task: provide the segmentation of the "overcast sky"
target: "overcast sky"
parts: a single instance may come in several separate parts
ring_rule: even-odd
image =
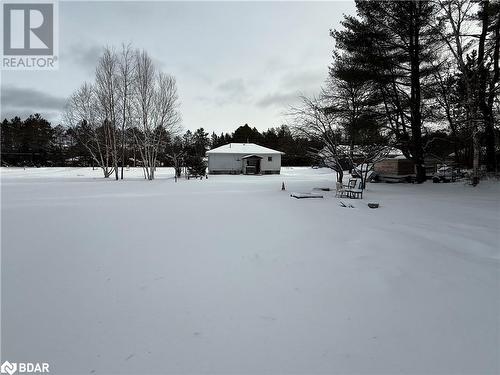
[[[86,2],[59,2],[60,54],[59,71],[3,71],[1,85],[2,118],[39,112],[54,122],[59,122],[66,98],[86,80],[92,80],[96,61],[104,45],[120,47],[122,42],[132,43],[134,47],[146,49],[164,72],[174,75],[177,79],[184,129],[204,127],[209,132],[233,131],[237,126],[247,123],[261,130],[278,126],[284,122],[283,113],[300,93],[312,94],[318,91],[326,78],[334,42],[329,35],[329,29],[338,27],[343,14],[353,14],[355,10],[353,1],[332,2]]]

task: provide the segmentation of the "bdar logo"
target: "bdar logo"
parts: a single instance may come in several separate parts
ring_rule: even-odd
[[[15,363],[10,363],[9,361],[5,361],[0,367],[0,371],[2,374],[6,374],[13,375],[17,370],[17,364]]]

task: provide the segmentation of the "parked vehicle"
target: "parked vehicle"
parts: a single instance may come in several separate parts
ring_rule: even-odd
[[[442,166],[438,168],[436,172],[433,176],[432,179],[434,183],[445,182],[452,182],[456,180],[464,177],[464,172],[459,169],[460,168],[455,168],[451,166],[446,165],[442,165]]]

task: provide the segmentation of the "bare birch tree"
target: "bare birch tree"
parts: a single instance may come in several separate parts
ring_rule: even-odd
[[[122,50],[118,55],[112,48],[106,47],[96,66],[95,84],[86,84],[71,96],[68,102],[66,114],[67,123],[75,129],[75,134],[79,134],[81,142],[90,153],[92,158],[103,170],[106,178],[115,173],[115,179],[119,180],[119,167],[121,163],[121,176],[122,180],[125,161],[125,144],[131,140],[127,135],[132,135],[132,143],[134,147],[134,161],[136,149],[139,152],[145,178],[149,180],[154,179],[159,151],[166,153],[165,148],[168,144],[169,137],[175,136],[180,129],[180,115],[178,109],[178,97],[175,78],[158,71],[147,53],[132,50],[131,45],[122,45]]]
[[[135,68],[135,63],[134,52],[132,49],[130,44],[124,45],[123,43],[121,53],[118,59],[118,88],[119,96],[118,103],[120,120],[120,128],[121,132],[120,137],[121,148],[120,152],[121,168],[121,173],[120,178],[124,179],[125,152],[126,136],[127,132],[126,131],[131,122],[132,110],[132,99]]]
[[[135,65],[136,73],[135,77],[134,108],[136,116],[138,131],[134,131],[134,139],[139,149],[146,180],[153,180],[157,163],[157,158],[159,149],[162,143],[166,141],[166,134],[178,132],[178,127],[180,120],[180,116],[178,110],[178,98],[175,78],[157,71],[150,56],[144,51],[136,53],[136,61]]]
[[[101,115],[99,111],[99,100],[94,85],[85,82],[69,99],[66,105],[65,116],[66,123],[73,128],[75,134],[78,140],[86,149],[94,161],[102,170],[105,178],[108,178],[114,171],[110,149],[108,132],[102,121]]]
[[[106,47],[98,62],[96,69],[96,82],[95,86],[99,105],[98,107],[101,113],[102,122],[104,129],[105,137],[107,138],[106,145],[109,146],[109,152],[112,157],[113,166],[116,180],[118,180],[118,167],[117,128],[116,120],[118,108],[118,60],[115,52],[111,48]]]

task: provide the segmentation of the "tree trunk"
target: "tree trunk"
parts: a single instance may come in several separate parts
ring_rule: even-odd
[[[495,140],[494,127],[494,122],[493,117],[491,111],[487,110],[486,112],[483,112],[484,121],[485,129],[486,157],[486,170],[489,172],[495,172],[496,170]]]
[[[473,170],[472,185],[475,186],[479,183],[480,178],[479,173],[480,151],[480,141],[477,126],[473,131]]]
[[[343,171],[341,170],[339,171],[337,171],[337,182],[338,182],[342,183],[343,181]]]
[[[486,150],[487,170],[492,173],[495,169],[495,153],[493,121],[492,113],[488,105],[486,89],[487,90],[488,69],[485,65],[485,46],[489,22],[489,0],[482,0],[482,12],[481,16],[482,26],[479,40],[478,55],[479,84],[478,97],[478,106],[481,112],[484,127],[486,144]]]
[[[487,114],[485,118],[486,155],[487,163],[487,172],[497,172],[495,145],[494,122],[493,108],[496,95],[495,89],[500,79],[500,68],[499,64],[500,54],[500,19],[497,19],[494,31],[494,38],[495,42],[493,52],[493,76],[489,83],[489,93],[487,101]],[[500,13],[496,15],[500,18]]]
[[[426,173],[424,163],[424,156],[422,143],[421,122],[422,124],[421,109],[420,62],[420,55],[419,34],[420,30],[419,21],[419,11],[416,7],[420,6],[420,2],[409,2],[413,15],[410,22],[410,45],[411,85],[410,101],[411,115],[412,143],[412,154],[416,167],[416,183],[423,183],[426,179]]]
[[[119,180],[119,176],[118,159],[116,154],[115,161],[116,159],[115,166],[115,180]]]
[[[123,180],[124,176],[124,171],[125,157],[125,138],[124,134],[122,135],[121,160],[121,180]],[[123,128],[122,131],[123,132]]]

